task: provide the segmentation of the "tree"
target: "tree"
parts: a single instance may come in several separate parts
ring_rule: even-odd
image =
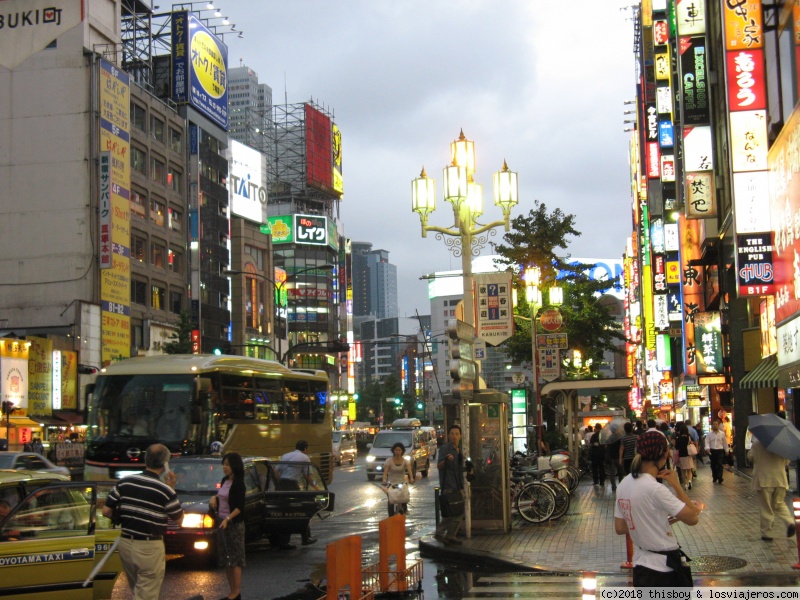
[[[569,263],[569,255],[565,253],[571,238],[582,235],[574,227],[575,217],[564,213],[558,208],[549,214],[546,205],[537,200],[528,215],[517,216],[511,223],[512,230],[504,235],[504,244],[494,244],[494,249],[502,258],[501,262],[512,268],[520,300],[517,313],[525,317],[530,317],[530,308],[525,300],[524,285],[519,275],[521,269],[532,264],[541,268],[541,289],[548,289],[556,284],[563,289],[563,304],[559,307],[564,321],[564,329],[568,335],[570,348],[580,351],[585,363],[589,363],[588,377],[596,377],[605,351],[617,351],[617,342],[625,339],[618,324],[600,300],[601,294],[611,288],[615,282],[593,280],[586,274],[592,265]],[[532,357],[531,336],[531,321],[518,327],[512,337],[505,342],[505,349],[514,362],[530,361]]]
[[[191,318],[191,313],[185,309],[180,312],[180,318],[178,324],[178,330],[171,336],[170,341],[163,345],[163,349],[166,354],[191,354],[193,349],[191,337],[193,328],[193,324]]]

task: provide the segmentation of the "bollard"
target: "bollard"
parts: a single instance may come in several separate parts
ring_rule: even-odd
[[[630,535],[626,533],[625,537],[626,541],[626,561],[621,564],[620,567],[622,569],[632,569],[633,567],[632,563],[633,555],[633,543]]]
[[[434,497],[435,519],[435,525],[438,525],[440,520],[440,515],[439,492],[439,487],[435,485],[434,490]]]
[[[597,572],[593,571],[584,571],[582,581],[582,600],[593,600],[596,598],[597,578]]]
[[[796,528],[795,536],[797,541],[798,551],[798,562],[791,567],[795,569],[800,569],[800,498],[793,498],[793,516]]]

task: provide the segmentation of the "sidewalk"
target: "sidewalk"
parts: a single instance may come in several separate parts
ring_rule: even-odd
[[[505,564],[509,569],[566,572],[592,570],[602,573],[620,573],[620,564],[626,561],[625,537],[616,535],[613,528],[614,495],[609,484],[603,489],[592,486],[590,478],[584,477],[573,495],[569,512],[559,520],[540,525],[529,524],[516,517],[510,535],[476,532],[460,546],[444,546],[429,535],[420,539],[419,548],[422,556],[477,564]],[[726,472],[723,485],[712,483],[710,468],[707,463],[698,467],[698,476],[689,495],[709,506],[696,526],[690,527],[680,523],[673,526],[676,538],[692,561],[692,569],[695,574],[728,573],[739,575],[784,574],[800,574],[792,565],[798,563],[798,550],[796,537],[787,538],[782,527],[775,525],[773,542],[761,541],[757,501],[750,487],[750,476],[738,471]],[[787,496],[791,512],[791,491]]]

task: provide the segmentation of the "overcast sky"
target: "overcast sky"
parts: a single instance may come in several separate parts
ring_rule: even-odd
[[[246,65],[257,71],[260,81],[272,86],[274,103],[314,101],[331,111],[342,133],[344,196],[341,204],[345,235],[388,251],[397,268],[400,316],[429,313],[426,283],[418,278],[425,273],[460,268],[460,263],[433,234],[422,240],[418,215],[411,212],[411,181],[424,168],[436,179],[438,207],[428,223],[450,227],[453,213],[441,198],[441,171],[449,157],[449,144],[462,131],[476,143],[477,162],[476,181],[484,185],[485,222],[502,217],[491,201],[492,174],[507,160],[510,169],[519,173],[520,201],[512,215],[527,214],[535,200],[577,216],[577,229],[583,233],[568,249],[574,257],[619,258],[631,228],[627,133],[623,133],[624,101],[635,98],[633,26],[621,0],[580,0],[552,2],[541,0],[287,0],[218,0],[217,5],[244,34],[243,40],[226,34],[230,67]],[[502,228],[494,239],[501,242]]]

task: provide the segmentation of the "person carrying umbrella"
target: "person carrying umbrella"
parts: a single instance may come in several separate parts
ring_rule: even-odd
[[[754,465],[751,487],[756,493],[759,504],[761,539],[765,541],[773,541],[772,530],[776,519],[785,524],[787,537],[795,536],[796,528],[786,503],[786,494],[789,486],[785,468],[789,461],[780,443],[780,437],[791,425],[786,419],[785,412],[780,411],[775,415],[754,415],[750,417],[750,430],[753,436],[751,451]],[[782,419],[785,423],[775,422],[775,418]],[[798,452],[796,445],[793,452]],[[776,450],[782,454],[771,451]]]

